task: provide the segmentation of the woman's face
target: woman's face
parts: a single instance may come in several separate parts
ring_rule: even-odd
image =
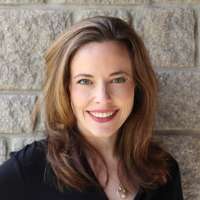
[[[80,131],[86,138],[105,139],[115,137],[118,131],[129,115],[133,107],[134,101],[134,86],[135,86],[133,78],[131,62],[127,49],[121,42],[107,41],[102,43],[92,42],[83,46],[77,51],[72,59],[70,67],[71,71],[70,78],[70,84],[69,88],[70,92],[71,104],[74,114],[77,120],[77,124]]]

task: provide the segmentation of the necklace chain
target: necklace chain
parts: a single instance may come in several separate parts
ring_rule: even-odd
[[[128,195],[128,191],[125,187],[120,184],[118,188],[118,193],[121,199],[126,199]]]

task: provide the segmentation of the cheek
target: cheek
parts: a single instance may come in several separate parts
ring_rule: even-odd
[[[125,84],[127,85],[122,85],[120,88],[119,86],[116,88],[112,88],[112,94],[116,97],[120,99],[123,99],[124,101],[128,101],[134,98],[134,86],[131,84]]]
[[[72,103],[74,108],[77,109],[75,108],[80,108],[87,104],[88,99],[89,95],[88,92],[84,91],[81,89],[77,87],[76,87],[72,88],[72,89],[70,93],[71,97],[71,103]]]

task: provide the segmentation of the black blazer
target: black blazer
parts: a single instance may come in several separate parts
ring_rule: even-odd
[[[11,153],[11,158],[4,163],[4,164],[0,166],[0,199],[3,200],[66,200],[108,200],[108,198],[104,192],[101,188],[94,187],[90,187],[86,190],[83,193],[73,189],[65,189],[62,193],[57,190],[48,178],[47,174],[49,174],[46,159],[46,154],[44,150],[45,139],[31,144],[26,146],[21,150],[17,152]],[[172,178],[165,185],[153,190],[144,190],[140,189],[137,194],[134,200],[183,200],[180,177],[179,168],[177,163],[174,159],[172,162],[171,173]]]

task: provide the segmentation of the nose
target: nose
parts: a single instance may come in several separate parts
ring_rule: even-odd
[[[95,99],[96,103],[106,103],[111,101],[111,98],[108,86],[106,83],[101,83],[103,84],[100,84],[96,87],[95,92]]]

